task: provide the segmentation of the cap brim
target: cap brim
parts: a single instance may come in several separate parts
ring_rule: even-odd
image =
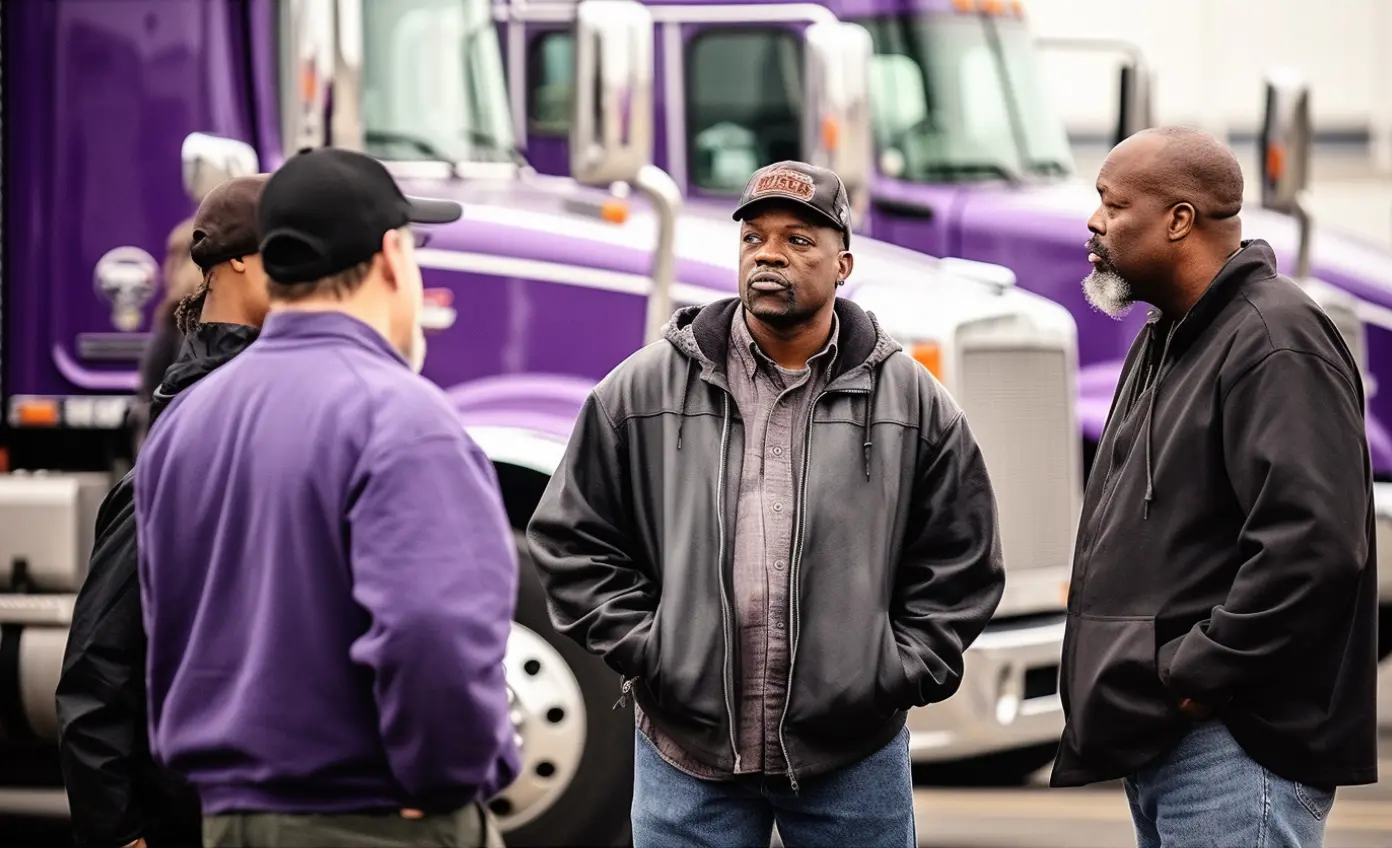
[[[808,202],[787,195],[770,195],[753,199],[739,206],[732,215],[733,220],[741,221],[748,216],[750,210],[761,205],[782,203],[808,210],[820,221],[829,226],[848,235],[847,230],[837,219]]]
[[[437,224],[448,223],[458,220],[462,215],[462,206],[457,202],[450,200],[429,199],[418,197],[407,197],[408,209],[408,218],[410,222],[422,224]]]

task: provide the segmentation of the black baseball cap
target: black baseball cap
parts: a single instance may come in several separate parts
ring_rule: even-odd
[[[189,256],[197,266],[205,271],[223,262],[258,253],[258,232],[257,209],[259,198],[269,177],[266,173],[231,178],[216,186],[204,197],[193,218]]]
[[[405,197],[385,167],[376,159],[358,152],[334,148],[305,149],[284,163],[269,179],[260,198],[258,214],[261,259],[269,278],[281,284],[310,283],[365,262],[381,249],[383,234],[410,223],[437,224],[459,220],[463,208],[455,201]]]
[[[734,220],[741,221],[747,217],[752,207],[770,200],[785,201],[809,209],[843,234],[844,244],[849,247],[851,215],[849,197],[841,178],[831,170],[799,161],[785,160],[760,168],[749,178],[733,216]]]

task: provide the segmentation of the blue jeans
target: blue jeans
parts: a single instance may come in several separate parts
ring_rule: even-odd
[[[1141,848],[1319,848],[1323,845],[1325,825],[1334,801],[1333,788],[1316,788],[1279,777],[1252,760],[1238,744],[1221,721],[1213,720],[1197,724],[1172,751],[1123,781]]]
[[[632,824],[634,848],[682,848],[693,846],[768,848],[776,822],[781,840],[788,848],[866,846],[877,848],[914,848],[916,841],[907,727],[881,750],[838,771],[799,781],[799,793],[794,795],[786,780],[717,782],[695,778],[669,764],[641,731],[636,734]]]

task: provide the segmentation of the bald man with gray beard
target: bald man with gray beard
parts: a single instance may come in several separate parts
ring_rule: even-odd
[[[1356,364],[1334,324],[1296,283],[1278,273],[1272,249],[1262,240],[1242,240],[1242,171],[1228,148],[1202,131],[1171,126],[1138,133],[1114,148],[1096,181],[1101,204],[1088,222],[1091,273],[1082,285],[1091,305],[1117,318],[1141,301],[1153,307],[1127,357],[1086,488],[1070,587],[1061,684],[1066,724],[1050,785],[1063,788],[1122,778],[1141,846],[1320,846],[1337,786],[1376,783],[1376,563],[1371,469],[1363,422],[1364,394]]]

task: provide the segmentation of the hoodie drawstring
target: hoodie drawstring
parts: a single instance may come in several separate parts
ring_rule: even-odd
[[[677,443],[677,450],[682,450],[682,436],[686,414],[691,380],[691,370],[698,365],[695,359],[688,359],[688,364],[683,385],[682,400],[678,420]]]
[[[1156,395],[1159,387],[1158,380],[1156,385],[1152,387],[1148,405],[1145,423],[1146,453],[1146,469],[1147,481],[1143,512],[1143,520],[1148,520],[1149,508],[1154,496],[1152,453],[1153,415]]]
[[[871,427],[871,420],[878,384],[875,378],[875,372],[871,370],[871,387],[864,414],[863,425],[864,440],[863,445],[864,469],[867,482],[871,477],[871,450],[872,446]]]
[[[1144,422],[1146,445],[1146,476],[1147,483],[1143,511],[1143,520],[1148,520],[1149,509],[1154,497],[1154,484],[1152,454],[1153,432],[1153,415],[1169,347],[1177,327],[1172,327],[1161,350],[1161,356],[1155,367],[1154,381],[1150,388],[1150,396],[1148,400],[1146,417]]]

